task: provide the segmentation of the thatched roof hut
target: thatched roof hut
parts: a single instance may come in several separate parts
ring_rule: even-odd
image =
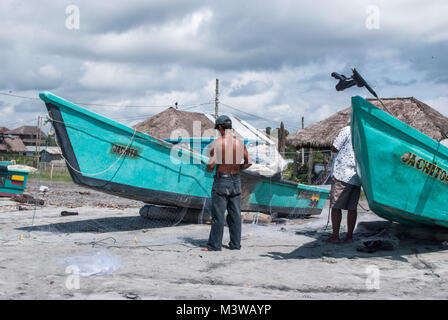
[[[173,137],[170,135],[176,130],[182,129],[188,132],[188,137],[195,137],[202,136],[205,130],[213,129],[215,124],[202,113],[182,111],[171,107],[148,119],[141,122],[134,126],[138,131],[147,133],[152,136],[161,139],[177,138],[179,136]],[[198,122],[194,132],[193,129],[194,122]]]
[[[23,136],[21,135],[28,136],[37,136],[38,134],[42,137],[45,137],[45,133],[36,126],[29,126],[25,125],[14,129],[13,130],[9,130],[3,133],[10,135],[12,135]]]
[[[4,132],[5,135],[18,136],[26,146],[35,145],[36,145],[38,141],[37,137],[39,136],[41,141],[40,140],[40,144],[44,144],[46,135],[45,134],[41,129],[36,126],[28,126],[26,125]]]
[[[407,98],[384,98],[382,100],[388,109],[396,118],[421,132],[438,141],[445,137],[448,133],[448,118],[424,103],[413,97]],[[329,149],[340,130],[345,126],[349,125],[350,119],[351,107],[340,111],[328,118],[311,125],[288,136],[286,141],[290,144],[300,149],[300,147],[321,149]],[[368,99],[371,103],[380,108],[384,109],[376,99]]]
[[[10,137],[0,136],[0,152],[15,153],[26,152],[27,148],[19,137]]]

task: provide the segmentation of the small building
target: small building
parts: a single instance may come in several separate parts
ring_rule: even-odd
[[[40,149],[40,161],[42,162],[46,162],[59,161],[63,160],[62,155],[61,149],[58,147],[46,147]]]
[[[38,148],[35,146],[26,146],[27,151],[25,155],[25,156],[30,157],[34,157],[36,153],[38,150]],[[40,149],[41,150],[42,150],[42,146]]]
[[[15,129],[4,132],[5,135],[15,136],[20,138],[25,146],[35,146],[39,144],[39,137],[40,139],[40,146],[45,145],[45,141],[46,137],[45,133],[36,126],[22,126]]]

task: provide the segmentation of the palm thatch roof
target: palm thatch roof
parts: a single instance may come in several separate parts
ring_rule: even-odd
[[[448,118],[424,103],[413,97],[406,98],[386,98],[382,99],[387,108],[396,118],[421,132],[438,141],[445,137],[448,133]],[[330,147],[340,130],[350,123],[351,106],[340,111],[328,118],[311,125],[306,128],[289,135],[287,138],[287,143],[296,147],[317,148],[321,149]],[[367,99],[373,104],[381,109],[384,109],[376,99]]]
[[[161,139],[177,138],[181,136],[185,138],[185,134],[181,135],[172,136],[174,131],[180,132],[179,128],[185,130],[184,132],[188,133],[188,137],[195,137],[202,136],[205,130],[213,129],[215,124],[202,113],[182,111],[171,107],[148,119],[141,122],[134,126],[137,131],[144,132],[154,137]],[[193,125],[195,121],[197,123],[194,132],[193,129]]]
[[[19,135],[17,136],[24,135],[37,136],[39,133],[41,137],[45,137],[45,133],[36,126],[29,126],[25,125],[14,129],[13,130],[9,130],[3,133],[10,135]]]
[[[26,146],[23,144],[22,140],[18,137],[2,137],[0,141],[0,151],[5,152],[13,153],[20,152],[26,152],[27,150]]]

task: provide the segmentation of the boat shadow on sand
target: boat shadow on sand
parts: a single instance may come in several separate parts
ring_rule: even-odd
[[[152,219],[144,218],[140,216],[134,216],[130,217],[111,217],[91,219],[54,223],[16,228],[18,230],[33,232],[43,232],[66,233],[73,233],[94,232],[103,233],[114,232],[135,231],[149,229],[171,227],[177,225],[180,221],[172,220]]]
[[[448,229],[437,227],[411,227],[396,223],[392,223],[387,221],[372,221],[368,222],[360,222],[357,227],[354,233],[354,241],[350,243],[342,243],[335,244],[324,242],[330,235],[329,231],[319,230],[301,230],[296,232],[297,235],[303,235],[308,237],[315,238],[315,240],[304,244],[296,249],[288,253],[282,252],[269,252],[261,256],[278,260],[301,259],[321,259],[336,263],[338,259],[357,259],[377,257],[405,262],[409,262],[406,256],[418,256],[418,254],[448,250]],[[345,235],[343,233],[341,239],[344,239]]]

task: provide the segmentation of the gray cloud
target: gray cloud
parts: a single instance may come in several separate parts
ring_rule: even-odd
[[[246,1],[208,1],[204,0],[178,1],[171,0],[135,1],[132,5],[118,0],[104,2],[80,1],[27,1],[5,0],[0,3],[0,28],[8,32],[0,32],[0,92],[11,91],[37,97],[38,91],[49,90],[70,100],[110,104],[170,105],[176,101],[185,105],[213,100],[214,78],[221,79],[221,100],[255,115],[239,114],[264,128],[269,118],[276,123],[283,119],[290,119],[290,129],[299,125],[299,114],[306,114],[308,125],[348,105],[350,94],[368,94],[356,87],[349,92],[334,92],[335,80],[329,76],[332,71],[348,74],[355,65],[382,96],[413,96],[431,101],[445,101],[448,79],[446,75],[448,50],[448,23],[444,17],[448,10],[446,1],[433,1],[431,8],[420,1],[360,1],[349,4],[344,1],[317,0],[312,2],[278,1],[274,2]],[[45,110],[43,104],[31,104],[12,98],[6,102],[14,107],[14,117],[26,119]],[[65,7],[75,3],[80,9],[80,30],[68,30],[65,26]],[[379,30],[368,30],[365,26],[367,5],[377,4],[380,10],[381,25]],[[127,109],[97,108],[98,112],[118,118],[130,117]],[[132,110],[138,116],[144,117],[156,109]],[[211,104],[200,107],[205,111],[213,111]],[[290,114],[269,110],[289,110]],[[441,112],[448,115],[442,106]]]
[[[233,97],[244,96],[250,96],[259,94],[264,92],[272,87],[272,84],[266,83],[262,81],[252,81],[248,83],[236,88],[229,92],[229,96]]]
[[[408,81],[395,81],[387,77],[384,77],[383,80],[386,84],[396,86],[406,86],[404,87],[417,83],[417,81],[416,79],[412,79]]]

